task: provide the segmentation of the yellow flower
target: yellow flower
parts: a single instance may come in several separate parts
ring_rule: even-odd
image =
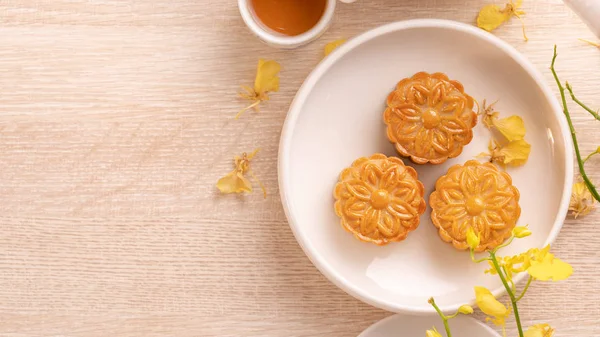
[[[426,330],[426,337],[442,337],[440,333],[437,331],[435,327],[434,326],[433,330]]]
[[[549,253],[549,245],[547,247],[541,250],[531,261],[531,266],[526,270],[534,279],[544,281],[550,280],[555,281],[565,280],[573,274],[573,269],[571,265],[557,258],[555,258],[553,254]]]
[[[550,325],[546,324],[537,324],[528,328],[528,330],[524,333],[524,337],[552,337],[554,330]]]
[[[514,16],[521,20],[524,39],[527,41],[528,39],[525,33],[525,26],[520,16],[526,13],[519,9],[521,6],[522,0],[517,0],[516,4],[511,1],[502,9],[498,5],[492,4],[486,5],[481,9],[477,18],[477,26],[487,31],[491,32]]]
[[[492,321],[495,325],[500,326],[504,326],[506,318],[509,316],[510,312],[505,305],[499,302],[487,288],[477,286],[474,288],[476,297],[476,303],[480,310],[484,313],[489,316],[488,320]]]
[[[512,234],[517,238],[524,238],[531,235],[532,233],[527,226],[517,226],[519,227],[515,227],[512,231]]]
[[[472,307],[468,305],[463,305],[459,307],[458,312],[462,314],[467,315],[472,314],[474,311]]]
[[[339,39],[334,41],[333,41],[326,44],[324,48],[324,55],[327,56],[341,45],[346,42],[346,39]]]
[[[546,281],[551,280],[556,281],[563,280],[572,275],[573,269],[569,264],[555,257],[550,251],[550,246],[548,245],[542,249],[535,248],[523,253],[517,255],[504,257],[498,259],[499,265],[506,270],[507,278],[511,280],[514,274],[526,271],[536,280]],[[491,268],[485,273],[498,274],[491,262],[489,262]]]
[[[506,275],[509,280],[513,280],[513,275],[518,273],[525,272],[531,265],[531,261],[534,256],[540,252],[540,249],[534,248],[536,249],[531,249],[526,252],[512,256],[508,256],[497,259],[500,267],[504,267],[504,270],[506,270]],[[494,275],[498,273],[497,272],[493,265],[492,261],[488,261],[490,268],[484,272]]]
[[[469,227],[466,234],[467,242],[471,250],[476,250],[480,243],[480,237],[479,233],[475,233],[472,227]]]
[[[487,106],[486,101],[484,98],[483,103],[483,123],[488,129],[495,128],[499,133],[503,135],[508,142],[524,139],[526,131],[523,119],[520,117],[515,115],[504,118],[499,118],[499,112],[495,111],[494,108],[495,102]]]
[[[264,196],[266,199],[266,191],[263,185],[254,175],[250,169],[250,161],[260,149],[256,149],[250,154],[243,153],[242,156],[235,156],[234,161],[235,169],[223,177],[217,182],[216,186],[221,192],[226,194],[233,193],[252,192],[252,186],[249,180],[243,175],[247,173],[256,180],[257,180],[263,191]]]
[[[241,86],[247,92],[242,92],[238,95],[244,99],[252,101],[250,105],[242,109],[235,117],[237,119],[246,110],[253,108],[258,112],[258,105],[263,101],[269,100],[268,92],[275,92],[279,91],[279,80],[278,73],[280,72],[281,68],[280,64],[276,61],[259,59],[257,69],[254,85],[254,89],[247,86]]]
[[[576,182],[573,186],[571,198],[569,206],[569,212],[570,210],[575,218],[586,215],[594,209],[595,205],[595,200],[592,196],[590,192],[584,182]]]
[[[483,153],[479,156],[490,156],[490,161],[502,165],[519,166],[525,164],[528,159],[531,149],[531,145],[524,140],[515,140],[503,145],[495,141],[490,141],[488,148],[490,152],[488,153]]]

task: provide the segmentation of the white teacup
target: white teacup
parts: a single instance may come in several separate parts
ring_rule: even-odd
[[[282,48],[295,48],[306,44],[316,39],[324,33],[331,24],[336,5],[336,0],[327,0],[325,10],[317,24],[307,31],[301,34],[293,36],[288,36],[277,32],[264,25],[256,15],[252,7],[252,0],[238,0],[238,6],[242,17],[245,23],[255,35],[268,44],[275,47]]]

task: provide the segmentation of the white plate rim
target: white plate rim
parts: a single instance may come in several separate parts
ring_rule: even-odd
[[[380,321],[376,322],[371,325],[366,329],[360,333],[357,337],[369,337],[365,334],[372,333],[372,331],[387,323],[387,322],[395,319],[403,315],[399,314],[395,314],[382,319]],[[481,326],[486,330],[491,333],[492,336],[500,337],[500,334],[494,330],[489,326],[478,320],[472,317],[462,316],[458,316],[463,319],[474,321],[477,325]]]
[[[307,257],[324,276],[341,289],[350,295],[368,304],[388,311],[400,313],[427,314],[435,313],[433,308],[417,308],[387,301],[383,301],[372,299],[363,291],[349,282],[329,266],[310,244],[306,237],[297,228],[292,205],[288,193],[289,189],[287,175],[288,169],[283,168],[289,161],[289,149],[292,139],[294,128],[302,107],[300,103],[306,99],[312,88],[321,77],[336,61],[356,47],[376,37],[395,31],[416,28],[437,28],[454,30],[477,36],[493,44],[519,64],[537,84],[550,104],[556,119],[559,125],[565,147],[565,182],[558,212],[549,235],[543,246],[553,243],[562,227],[567,214],[573,182],[573,147],[568,124],[558,101],[541,74],[527,58],[506,42],[491,34],[473,26],[456,21],[437,19],[412,19],[386,24],[369,30],[351,39],[339,47],[315,67],[302,84],[291,103],[281,132],[278,155],[278,181],[281,200],[288,223],[297,241]],[[455,312],[463,303],[458,303],[453,305],[439,306],[443,312]],[[503,286],[490,290],[497,298],[506,292]],[[522,273],[515,277],[515,283],[522,281],[526,275]],[[474,305],[474,301],[468,304]]]

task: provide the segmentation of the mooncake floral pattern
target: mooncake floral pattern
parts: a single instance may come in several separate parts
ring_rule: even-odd
[[[469,95],[465,94],[462,84],[457,81],[450,80],[445,74],[439,73],[430,74],[425,72],[420,72],[409,78],[403,79],[397,84],[396,89],[387,97],[387,107],[384,113],[384,121],[387,126],[387,135],[389,140],[395,144],[396,149],[401,155],[410,157],[412,161],[418,164],[439,164],[460,154],[464,146],[472,140],[473,136],[472,128],[477,124],[477,114],[473,111],[474,101]]]
[[[521,213],[521,209],[518,202],[520,197],[519,191],[513,186],[511,177],[505,172],[501,172],[492,163],[481,163],[475,160],[471,160],[462,165],[456,165],[450,168],[446,175],[438,179],[435,190],[430,196],[431,216],[433,224],[438,228],[440,237],[445,241],[450,243],[459,250],[464,250],[468,248],[466,237],[467,230],[470,226],[480,237],[480,243],[476,250],[479,252],[496,247],[509,237]]]
[[[423,184],[417,180],[417,173],[413,168],[405,166],[400,158],[388,157],[382,154],[376,154],[368,158],[364,157],[356,160],[350,167],[343,170],[334,191],[335,203],[335,212],[341,219],[341,225],[361,241],[371,242],[381,246],[391,242],[404,240],[409,232],[417,228],[420,220],[420,215],[424,213],[426,208]]]

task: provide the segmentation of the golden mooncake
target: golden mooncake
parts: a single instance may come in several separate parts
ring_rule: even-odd
[[[460,154],[464,146],[468,144],[473,138],[472,128],[477,124],[477,114],[473,110],[474,102],[473,98],[466,94],[461,83],[450,79],[443,73],[430,74],[425,72],[420,72],[409,78],[401,80],[387,98],[387,107],[384,113],[384,121],[387,126],[387,137],[395,146],[397,151],[400,155],[408,157],[417,164],[439,164]]]
[[[431,218],[434,225],[438,228],[440,237],[445,241],[450,243],[459,250],[468,250],[466,235],[469,226],[480,236],[480,243],[476,250],[479,252],[495,248],[511,235],[511,231],[515,226],[521,212],[519,201],[520,195],[518,189],[512,185],[512,180],[508,173],[499,171],[497,167],[490,163],[481,163],[475,160],[471,160],[462,165],[452,166],[446,174],[437,180],[435,190],[430,196]]]
[[[383,245],[393,242],[404,240],[409,233],[418,227],[421,215],[426,209],[423,184],[417,179],[417,172],[411,167],[405,166],[401,159],[380,154],[375,154],[369,158],[363,157],[356,160],[350,167],[343,170],[335,187],[334,193],[336,214],[341,218],[341,225],[358,239],[362,241]]]

